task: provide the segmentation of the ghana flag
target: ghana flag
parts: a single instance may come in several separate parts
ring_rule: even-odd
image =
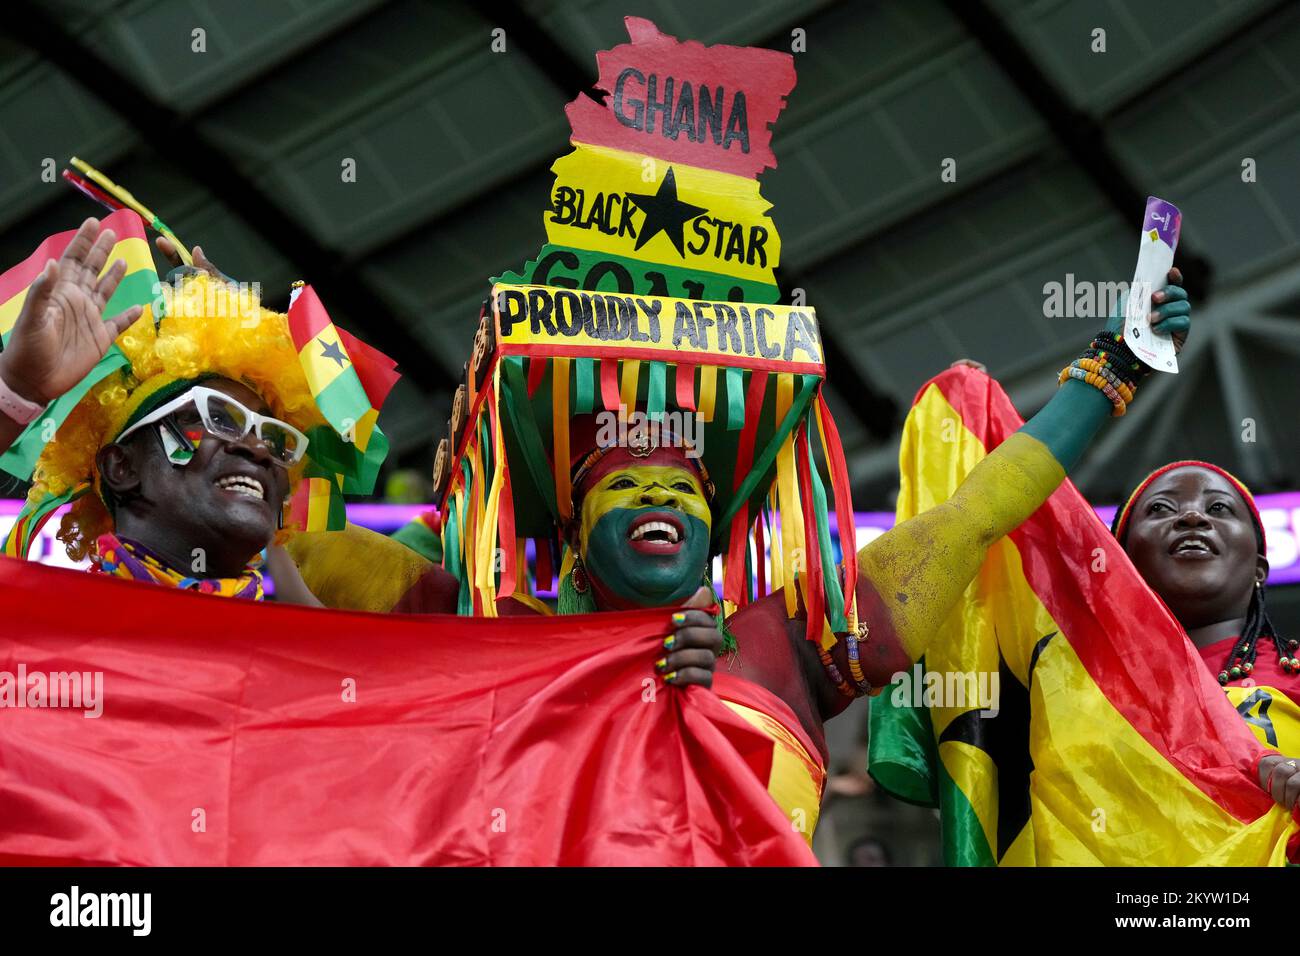
[[[329,427],[318,427],[309,434],[310,464],[290,506],[290,522],[304,530],[340,530],[345,524],[343,493],[370,494],[388,449],[388,441],[377,425],[378,411],[399,377],[393,360],[335,326],[312,287],[298,283],[293,292],[288,315],[289,330],[313,396]]]
[[[102,227],[116,233],[117,242],[110,251],[101,276],[118,258],[127,261],[127,271],[103,312],[104,316],[113,316],[134,305],[151,305],[159,293],[157,275],[141,217],[131,210],[120,210],[102,219]],[[10,448],[0,458],[0,468],[21,480],[28,480],[53,428],[57,429],[90,389],[112,371],[126,366],[129,362],[115,344],[75,387],[51,404],[47,410],[28,426]],[[0,346],[6,346],[31,285],[50,259],[59,259],[78,231],[71,230],[50,236],[26,259],[0,276]]]
[[[1297,824],[1258,787],[1254,767],[1264,750],[1226,698],[1175,619],[1144,582],[1074,486],[1066,481],[1030,519],[991,548],[982,569],[927,650],[925,662],[871,703],[870,773],[887,791],[905,800],[941,809],[945,861],[951,865],[1279,865],[1297,848]],[[948,370],[920,389],[906,424],[900,454],[899,522],[947,500],[976,463],[1023,424],[1004,392],[991,378],[970,368]]]

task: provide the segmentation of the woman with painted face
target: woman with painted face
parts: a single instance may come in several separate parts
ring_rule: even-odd
[[[1281,752],[1264,756],[1258,768],[1260,783],[1277,802],[1293,810],[1300,808],[1300,761],[1280,754],[1300,754],[1300,641],[1278,634],[1267,613],[1265,593],[1269,568],[1264,529],[1253,498],[1246,486],[1224,469],[1203,461],[1176,461],[1156,470],[1139,485],[1116,514],[1112,530],[1143,578],[1170,609],[1233,704],[1263,744]]]

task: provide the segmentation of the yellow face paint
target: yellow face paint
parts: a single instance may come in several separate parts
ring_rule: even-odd
[[[637,509],[649,507],[673,508],[699,520],[711,532],[711,512],[697,475],[690,469],[672,465],[636,465],[611,471],[588,490],[582,500],[579,536],[579,553],[585,556],[591,530],[602,516],[615,509]]]

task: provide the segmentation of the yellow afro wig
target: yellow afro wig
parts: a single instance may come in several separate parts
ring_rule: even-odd
[[[245,383],[267,402],[274,414],[305,432],[324,422],[316,406],[291,337],[286,315],[262,308],[258,299],[247,289],[204,274],[185,277],[177,288],[163,283],[161,299],[153,304],[164,317],[155,326],[154,309],[147,306],[142,316],[115,341],[131,363],[129,368],[113,374],[91,389],[68,416],[38,460],[27,501],[35,502],[86,483],[99,491],[96,456],[100,449],[115,440],[153,395],[175,382],[214,375]],[[63,519],[59,535],[73,561],[85,559],[99,535],[112,530],[113,521],[99,494],[83,494]],[[294,485],[301,472],[301,464],[290,477]]]

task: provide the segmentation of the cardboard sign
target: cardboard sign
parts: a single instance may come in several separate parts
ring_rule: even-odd
[[[632,42],[598,54],[600,87],[609,93],[603,104],[583,95],[567,107],[574,150],[554,163],[555,179],[545,220],[547,243],[535,260],[495,280],[513,284],[540,284],[615,293],[774,304],[780,297],[774,271],[780,261],[780,239],[759,191],[758,173],[777,164],[770,147],[771,129],[796,81],[792,56],[776,51],[682,42],[661,33],[647,20],[629,16],[626,23]]]
[[[812,308],[694,300],[500,284],[493,288],[493,311],[500,354],[608,358],[614,345],[620,358],[677,361],[785,372],[824,374],[823,351],[815,314]]]

